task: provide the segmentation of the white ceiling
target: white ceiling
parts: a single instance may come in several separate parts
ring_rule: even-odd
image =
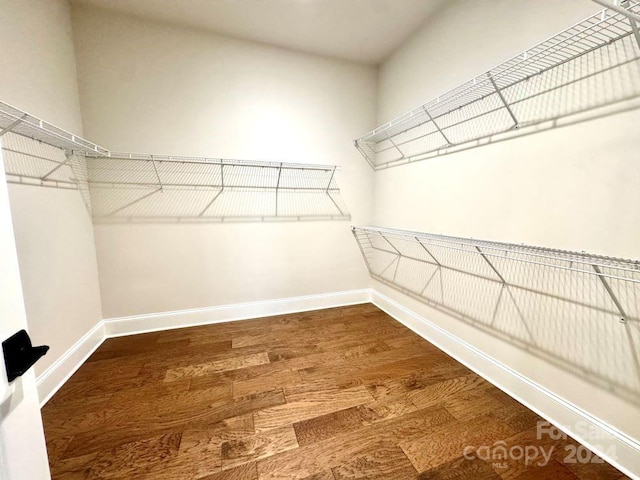
[[[439,7],[446,0],[71,0],[75,4],[88,4],[135,16],[171,23],[178,25],[203,29],[239,38],[262,42],[292,49],[371,64],[380,63],[422,25],[430,13]]]

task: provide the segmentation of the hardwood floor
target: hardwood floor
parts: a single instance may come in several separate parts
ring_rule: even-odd
[[[538,416],[370,304],[321,311],[108,339],[42,409],[53,479],[66,480],[127,479],[187,480],[192,479],[452,479],[620,479],[626,477],[606,463],[565,463],[566,449],[578,447],[572,440],[555,441],[547,436],[537,437]],[[498,443],[508,449],[519,446],[535,448],[540,456],[533,461],[487,458],[485,446],[493,448]],[[542,453],[551,453],[544,463]]]

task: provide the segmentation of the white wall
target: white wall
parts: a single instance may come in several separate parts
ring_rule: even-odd
[[[376,69],[369,67],[128,17],[89,7],[73,6],[73,22],[85,136],[113,150],[188,155],[337,164],[343,167],[337,178],[354,223],[368,223],[371,218],[372,174],[351,144],[357,134],[375,126]],[[96,225],[95,231],[104,314],[106,318],[345,290],[369,286],[366,271],[346,221],[316,222],[166,225]]]
[[[377,172],[375,182],[374,223],[381,226],[578,250],[628,258],[640,258],[640,224],[635,220],[640,199],[640,169],[638,165],[640,111],[631,112]],[[380,67],[377,123],[383,123],[439,95],[597,11],[599,7],[587,1],[461,0],[447,3],[426,25]],[[568,368],[556,367],[518,348],[375,282],[374,287],[437,323],[442,327],[573,403],[640,440],[640,424],[634,421],[640,412],[636,403],[626,401],[595,385],[589,375],[568,373]],[[551,318],[550,323],[558,336],[585,334],[580,323],[560,325]],[[618,355],[616,361],[602,367],[614,370],[622,364],[639,374],[632,357],[622,358]],[[574,352],[563,352],[564,357],[596,355],[592,350],[579,345]],[[602,363],[615,356],[616,347],[611,347],[609,338],[592,339],[609,345],[610,357],[590,360]],[[618,323],[612,329],[626,328]]]
[[[102,318],[92,226],[79,193],[74,191],[24,186],[10,185],[9,191],[29,330],[35,344],[50,344],[51,350],[36,366],[36,373],[40,373],[64,353]],[[37,0],[26,2],[0,0],[0,71],[0,99],[76,133],[82,133],[69,4],[64,0]]]

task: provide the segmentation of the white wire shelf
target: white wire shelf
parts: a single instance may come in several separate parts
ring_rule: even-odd
[[[350,218],[336,182],[336,166],[236,160],[112,153],[110,157],[87,156],[88,178],[94,218],[103,221],[148,221],[159,218],[169,221],[301,220],[316,218],[334,220]]]
[[[95,222],[190,222],[297,220],[348,220],[350,216],[336,181],[337,166],[267,161],[240,160],[112,152],[0,101],[0,133],[8,182],[14,183],[79,190]]]
[[[66,151],[71,151],[80,154],[86,154],[95,153],[109,155],[108,150],[81,137],[66,131],[19,109],[3,102],[0,102],[0,137],[9,131],[14,133]]]
[[[640,364],[638,360],[640,347],[640,262],[576,252],[376,227],[351,227],[361,251],[371,277],[453,317],[515,344],[550,361],[572,368],[581,375],[589,372],[589,378],[637,401],[640,401]]]
[[[375,129],[355,141],[355,146],[374,169],[390,167],[483,145],[491,141],[556,127],[559,119],[573,118],[590,111],[640,98],[640,36],[634,17],[640,14],[640,3],[628,2],[623,6],[606,9],[588,18],[427,103]]]
[[[635,21],[636,22],[640,22],[640,14],[633,11],[633,3],[629,0],[592,0],[594,2],[607,8],[622,14]]]

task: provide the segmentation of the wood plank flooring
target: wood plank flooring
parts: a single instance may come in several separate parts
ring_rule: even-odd
[[[134,479],[180,480],[199,479],[475,479],[622,479],[626,476],[594,457],[589,464],[564,463],[565,447],[574,441],[536,437],[536,423],[542,419],[370,304],[321,311],[108,339],[42,409],[53,479],[63,480]],[[498,442],[506,446],[534,446],[552,454],[546,463],[515,460],[485,461],[477,448]]]

